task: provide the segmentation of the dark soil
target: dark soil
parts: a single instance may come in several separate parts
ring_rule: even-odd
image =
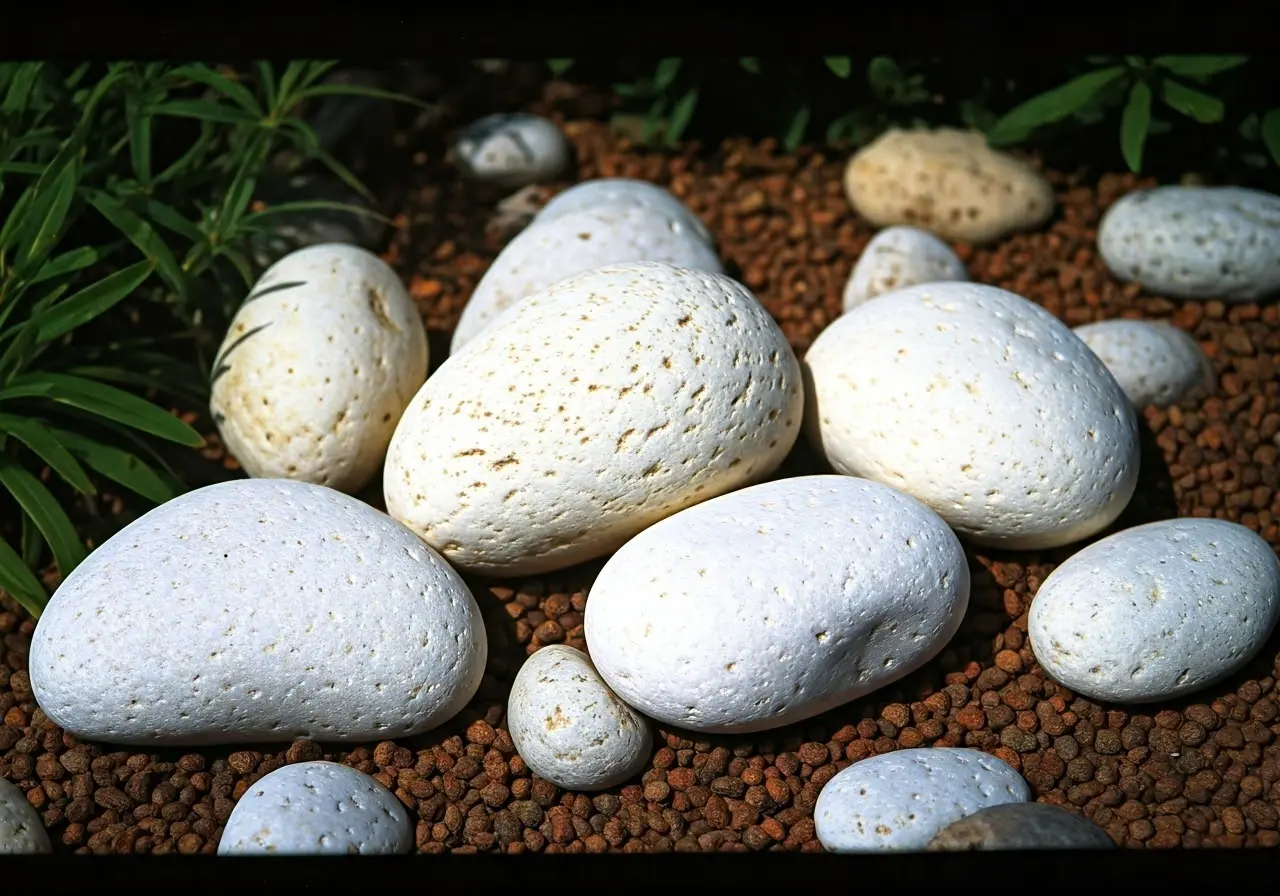
[[[989,751],[1021,770],[1039,799],[1082,812],[1124,847],[1280,846],[1280,701],[1276,639],[1243,673],[1190,699],[1132,712],[1080,698],[1045,678],[1026,643],[1027,610],[1040,583],[1076,547],[1044,554],[972,552],[973,597],[962,631],[933,663],[894,686],[801,725],[737,739],[661,731],[649,770],[628,785],[598,794],[568,793],[530,774],[503,728],[506,692],[525,655],[548,643],[582,646],[585,591],[598,564],[502,585],[473,581],[491,637],[489,671],[470,708],[444,728],[412,740],[339,749],[306,741],[250,749],[147,753],[79,742],[47,721],[34,703],[25,667],[32,623],[10,604],[0,605],[0,774],[17,783],[48,824],[57,848],[82,852],[212,853],[234,802],[258,777],[286,763],[326,757],[359,767],[392,788],[416,820],[421,852],[607,852],[819,850],[812,813],[820,787],[852,761],[899,748],[966,745]],[[1094,249],[1098,217],[1118,196],[1144,183],[1126,175],[1090,179],[1051,170],[1061,207],[1049,227],[987,248],[959,247],[974,280],[1008,288],[1041,304],[1071,325],[1118,316],[1168,320],[1197,337],[1214,362],[1219,388],[1200,404],[1144,413],[1146,446],[1140,491],[1117,528],[1173,516],[1209,516],[1238,521],[1280,546],[1278,474],[1280,307],[1173,302],[1118,283],[1105,271]],[[755,291],[801,352],[837,314],[844,281],[873,230],[853,215],[839,185],[845,159],[806,150],[783,156],[773,142],[732,141],[673,154],[639,151],[597,123],[576,119],[565,125],[580,155],[577,177],[630,176],[665,184],[700,215],[717,238],[730,271]],[[444,162],[440,133],[400,133],[394,151],[410,164],[395,194],[400,226],[386,254],[418,298],[432,335],[433,365],[444,359],[451,325],[504,239],[489,223],[495,197],[457,181]],[[799,446],[780,475],[820,472],[811,454]],[[204,477],[236,476],[213,440]],[[550,95],[533,110],[556,112]]]

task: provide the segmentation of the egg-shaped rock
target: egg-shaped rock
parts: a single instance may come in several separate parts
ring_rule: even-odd
[[[1104,829],[1084,816],[1052,804],[1024,802],[991,806],[953,822],[934,837],[927,847],[927,851],[995,851],[1017,849],[1113,849],[1115,844]]]
[[[224,444],[250,477],[295,479],[356,493],[376,475],[403,409],[427,377],[428,350],[423,320],[394,271],[376,256],[354,245],[320,244],[289,253],[263,274],[233,319],[214,364],[210,409]]]
[[[243,855],[385,855],[409,853],[414,849],[414,830],[407,810],[389,790],[367,774],[336,762],[312,761],[287,765],[258,778],[236,803],[222,833],[217,852],[219,856]]]
[[[1077,541],[1103,530],[1121,514],[1136,488],[1140,454],[1136,412],[1106,366],[1071,330],[1038,305],[1005,290],[967,282],[918,285],[886,294],[841,316],[818,336],[803,360],[806,383],[806,431],[811,442],[837,472],[876,480],[904,490],[928,504],[962,536],[976,543],[1016,549],[1050,548]]]
[[[554,179],[566,169],[572,156],[572,149],[563,132],[554,122],[536,115],[521,113],[498,113],[483,117],[462,130],[455,143],[454,154],[460,170],[471,179],[513,189]]]
[[[323,741],[367,742],[411,735],[444,723],[462,708],[478,688],[488,652],[484,626],[471,592],[446,562],[405,527],[359,500],[325,487],[286,480],[250,479],[221,483],[189,492],[150,511],[107,540],[70,574],[53,595],[33,635],[29,659],[32,690],[45,715],[67,731],[87,740],[139,745],[286,742],[300,736]]]
[[[878,295],[917,284],[951,281],[967,281],[969,277],[964,264],[948,245],[929,232],[908,225],[885,228],[869,241],[851,273],[843,294],[843,310],[847,311]]]
[[[536,220],[544,222],[574,211],[618,205],[638,205],[663,214],[671,220],[677,230],[686,227],[706,243],[713,244],[713,237],[705,225],[689,207],[668,190],[650,182],[628,178],[601,178],[581,182],[552,197],[537,214]]]
[[[533,772],[567,790],[599,790],[617,785],[639,774],[651,759],[653,739],[650,721],[617,698],[597,673],[589,658],[582,652],[564,645],[549,645],[538,650],[527,659],[516,676],[508,701],[507,725],[518,754]]]
[[[680,223],[680,217],[665,210],[636,205],[614,205],[573,210],[544,221],[537,218],[502,250],[476,287],[462,313],[451,340],[451,353],[456,353],[515,303],[568,277],[613,264],[648,261],[668,263],[675,266],[719,273],[723,270],[714,250]]]
[[[0,856],[51,853],[52,847],[47,830],[40,816],[22,791],[11,782],[0,776]]]
[[[1197,342],[1183,331],[1165,322],[1114,319],[1075,327],[1074,331],[1103,361],[1137,409],[1152,406],[1163,408],[1199,397],[1214,386],[1214,371],[1211,363]]]
[[[681,509],[765,477],[779,466],[797,437],[803,404],[799,367],[781,330],[747,288],[725,276],[658,263],[638,263],[606,267],[563,281],[513,307],[463,352],[448,359],[421,389],[395,431],[384,471],[386,509],[460,568],[495,576],[533,575],[605,555],[654,522]]]
[[[1044,580],[1035,596],[1028,618],[1029,645],[1046,673],[1075,692],[1092,699],[1120,703],[1135,703],[1174,699],[1220,681],[1244,666],[1265,644],[1280,617],[1280,562],[1266,540],[1240,524],[1209,518],[1187,518],[1161,521],[1119,531],[1075,553]]]
[[[968,602],[970,576],[960,542],[937,514],[903,492],[867,480],[830,475],[789,478],[758,485],[691,507],[642,531],[609,559],[593,584],[585,615],[586,636],[592,659],[603,678],[625,702],[657,720],[683,729],[720,733],[758,732],[803,720],[867,694],[915,670],[941,651],[959,626]]]

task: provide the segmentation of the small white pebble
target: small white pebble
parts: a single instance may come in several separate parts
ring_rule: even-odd
[[[16,785],[0,776],[0,856],[51,853],[52,847],[48,833],[38,813],[27,800],[26,796]]]
[[[952,281],[967,281],[969,277],[964,264],[946,243],[927,231],[907,226],[885,228],[870,240],[852,271],[843,293],[843,308],[846,312],[868,300],[885,293],[917,284]]]

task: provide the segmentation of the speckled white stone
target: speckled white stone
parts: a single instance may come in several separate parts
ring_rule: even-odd
[[[414,848],[414,832],[409,815],[397,798],[370,775],[341,764],[323,760],[287,765],[263,776],[246,791],[232,810],[219,842],[217,855],[383,855],[408,853]]]
[[[970,579],[960,541],[936,514],[903,492],[866,480],[829,475],[788,478],[758,485],[689,508],[643,531],[614,554],[594,581],[585,615],[586,640],[599,673],[624,701],[661,722],[689,730],[723,733],[762,731],[803,720],[867,694],[915,670],[939,652],[958,628],[968,603]]]
[[[708,244],[713,244],[713,237],[701,220],[673,193],[653,183],[632,178],[601,178],[581,182],[566,189],[549,200],[536,216],[537,221],[545,222],[574,211],[617,205],[638,205],[663,214],[674,221],[676,227],[686,227]]]
[[[322,244],[294,251],[265,271],[233,319],[215,362],[210,408],[223,442],[250,477],[296,479],[355,493],[376,475],[395,427],[408,402],[427,377],[428,349],[422,318],[393,270],[375,255],[354,245]]]
[[[475,601],[460,577],[410,531],[366,504],[329,488],[285,480],[249,479],[222,483],[191,491],[147,513],[102,544],[57,588],[34,633],[29,658],[31,685],[40,706],[53,722],[84,739],[123,744],[205,744],[289,741],[298,736],[327,741],[369,742],[410,735],[440,725],[459,711],[477,690],[487,655],[485,629]]]
[[[1242,525],[1217,519],[1188,518],[1156,522],[1118,532],[1074,554],[1045,579],[1033,601],[1027,624],[1032,652],[1048,674],[1073,691],[1096,700],[1129,704],[1174,699],[1220,681],[1245,665],[1265,643],[1280,617],[1280,563],[1266,541]]]
[[[561,129],[548,119],[526,113],[497,113],[479,119],[461,131],[454,146],[455,159],[463,174],[473,179],[513,189],[553,179],[565,169],[572,155],[571,147]]]
[[[386,508],[458,567],[493,576],[536,575],[606,554],[649,525],[683,508],[763,478],[777,469],[798,435],[803,404],[799,367],[779,326],[746,288],[726,276],[656,263],[637,263],[605,267],[561,282],[513,307],[463,352],[448,359],[420,390],[398,427],[389,450],[384,477]]]
[[[870,240],[852,271],[843,293],[843,308],[846,312],[868,300],[884,293],[918,284],[952,281],[969,281],[968,273],[963,263],[947,244],[929,232],[909,226],[897,226],[884,229]]]
[[[514,681],[508,701],[507,725],[517,752],[533,772],[567,790],[599,790],[617,785],[639,774],[650,761],[653,739],[650,721],[620,700],[599,676],[587,655],[562,644],[540,648],[524,662]]]
[[[938,512],[961,536],[980,544],[1020,550],[1061,546],[1093,535],[1118,518],[1136,488],[1140,455],[1136,413],[1118,383],[1088,346],[1046,310],[1009,291],[975,283],[936,283],[900,289],[845,313],[819,335],[803,360],[806,378],[806,430],[812,443],[837,472],[885,482],[916,496]]]
[[[1163,408],[1199,397],[1213,388],[1215,380],[1212,364],[1196,341],[1182,330],[1164,322],[1114,319],[1080,326],[1073,330],[1103,361],[1136,407],[1153,406]]]
[[[990,806],[1031,801],[1032,795],[1023,778],[1006,762],[979,750],[960,748],[921,748],[900,750],[860,760],[835,775],[820,791],[814,812],[817,837],[825,849],[836,854],[890,850],[923,850],[938,833],[955,821]]]
[[[0,777],[0,855],[39,854],[51,852],[51,842],[43,822],[22,791],[14,783]]]
[[[1139,282],[1152,293],[1178,298],[1250,301],[1270,295],[1280,289],[1280,195],[1239,187],[1164,186],[1127,194],[1110,207],[1098,225],[1098,251],[1109,269],[1120,279]]]
[[[722,268],[714,250],[680,223],[681,218],[665,210],[638,205],[618,204],[567,211],[545,221],[538,219],[514,238],[500,253],[481,279],[463,311],[451,341],[451,354],[456,354],[512,305],[568,277],[613,264],[652,261],[721,274]]]

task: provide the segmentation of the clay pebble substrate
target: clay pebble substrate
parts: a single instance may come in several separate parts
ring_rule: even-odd
[[[838,771],[867,756],[917,746],[970,746],[990,752],[1018,768],[1036,799],[1084,814],[1124,847],[1280,845],[1280,707],[1275,637],[1250,665],[1225,682],[1167,705],[1127,709],[1081,699],[1043,678],[1026,641],[1026,613],[1039,583],[1073,550],[1037,553],[970,552],[973,593],[965,624],[939,659],[882,692],[799,725],[757,736],[696,737],[660,727],[643,776],[600,793],[571,793],[530,775],[502,724],[507,692],[525,654],[546,643],[583,647],[585,591],[599,565],[498,584],[473,583],[490,633],[490,665],[477,697],[455,722],[409,745],[391,742],[338,750],[302,740],[285,749],[148,752],[78,742],[51,725],[36,709],[24,665],[32,626],[11,604],[0,610],[0,774],[18,785],[49,827],[56,851],[212,853],[235,800],[262,775],[286,763],[328,758],[365,770],[394,791],[409,810],[420,852],[819,851],[812,815],[818,792]],[[1062,209],[1046,228],[980,250],[958,247],[973,280],[1010,289],[1041,304],[1071,326],[1119,316],[1167,320],[1200,340],[1213,361],[1216,395],[1191,405],[1142,412],[1147,431],[1139,492],[1118,526],[1170,516],[1211,516],[1240,522],[1279,546],[1277,363],[1280,352],[1280,307],[1212,302],[1174,303],[1115,281],[1098,260],[1094,242],[1099,215],[1118,195],[1149,182],[1122,175],[1080,184],[1050,172]],[[872,229],[853,215],[840,189],[844,154],[783,156],[768,147],[733,139],[720,147],[723,164],[630,151],[597,123],[567,126],[583,161],[579,177],[628,176],[666,185],[697,212],[716,236],[724,256],[777,319],[798,353],[840,312],[841,290]],[[497,247],[484,248],[485,209],[469,208],[466,190],[434,168],[423,168],[406,214],[440,222],[392,250],[431,330],[448,330]],[[820,472],[801,445],[778,476]]]

